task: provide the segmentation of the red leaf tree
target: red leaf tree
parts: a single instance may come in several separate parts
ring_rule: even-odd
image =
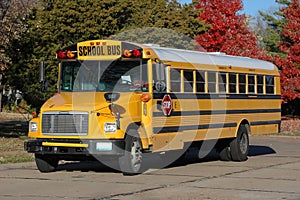
[[[267,59],[269,58],[267,53],[263,49],[259,48],[255,34],[248,29],[246,16],[243,14],[239,14],[237,13],[243,9],[243,5],[241,0],[199,0],[196,8],[204,10],[199,16],[199,20],[205,20],[207,24],[211,24],[211,28],[205,33],[200,35],[195,38],[196,42],[209,52],[223,52],[230,55],[246,56],[254,58]]]
[[[276,56],[274,60],[275,64],[281,69],[281,88],[282,98],[284,102],[292,101],[300,97],[300,8],[298,0],[292,0],[291,4],[287,7],[281,9],[287,22],[284,27],[282,34],[284,36],[283,41],[280,45],[279,43],[280,50],[286,53],[286,58],[281,58],[283,57]]]

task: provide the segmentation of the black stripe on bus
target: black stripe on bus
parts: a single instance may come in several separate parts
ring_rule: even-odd
[[[263,113],[280,113],[281,111],[281,109],[249,109],[247,110],[217,110],[199,111],[172,111],[171,115],[169,116],[191,116],[204,115],[208,115],[225,114],[244,114]],[[153,112],[153,117],[160,117],[164,116],[163,112],[162,111],[160,112]]]
[[[275,120],[271,121],[261,121],[251,122],[250,125],[253,126],[268,125],[277,124],[281,124],[281,121],[279,120]]]
[[[161,99],[165,96],[163,95],[169,94],[172,100],[173,99],[281,99],[281,96],[279,95],[269,95],[259,94],[204,94],[184,93],[154,93],[153,95],[153,99]]]
[[[206,129],[221,128],[236,127],[237,125],[237,123],[226,123],[224,124],[212,124],[196,125],[182,126],[178,126],[160,127],[154,127],[153,129],[153,133],[164,133],[175,132],[179,132],[183,131],[192,130]]]
[[[236,127],[237,125],[237,123],[227,123],[223,124],[211,124],[199,125],[183,126],[179,126],[161,127],[154,127],[153,129],[153,133],[157,134],[162,133],[181,132],[182,131],[193,130],[208,129],[221,128],[225,128]],[[251,122],[250,124],[251,126],[270,125],[275,124],[280,125],[281,121],[279,120],[274,120],[270,121],[261,121]]]

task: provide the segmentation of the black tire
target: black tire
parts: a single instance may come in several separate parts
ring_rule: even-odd
[[[121,157],[119,161],[120,168],[124,176],[125,175],[135,175],[139,174],[143,172],[143,167],[142,158],[143,160],[142,144],[140,139],[136,130],[129,130],[125,138],[125,149],[124,156]]]
[[[35,159],[36,165],[39,171],[43,173],[46,173],[55,171],[58,165],[59,160],[56,157],[47,155],[35,154]]]
[[[232,159],[230,151],[230,147],[228,146],[227,146],[223,148],[219,151],[219,154],[220,160],[225,161],[231,161]]]
[[[232,161],[230,150],[230,144],[231,140],[225,139],[224,140],[220,140],[217,145],[217,148],[216,149],[219,154],[219,156],[220,160],[225,161]]]
[[[250,132],[249,126],[246,124],[241,124],[238,130],[237,137],[233,140],[230,143],[230,152],[232,160],[235,161],[241,162],[242,161],[246,161],[247,159],[248,154],[249,150],[249,136],[248,136]]]

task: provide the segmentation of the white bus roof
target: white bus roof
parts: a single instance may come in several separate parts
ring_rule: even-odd
[[[232,56],[217,52],[213,52],[211,53],[177,49],[167,48],[151,45],[146,44],[145,46],[151,47],[155,52],[160,60],[164,61],[179,62],[188,62],[194,64],[206,64],[210,65],[229,66],[247,68],[252,69],[275,70],[275,66],[273,63],[256,59],[246,57]]]

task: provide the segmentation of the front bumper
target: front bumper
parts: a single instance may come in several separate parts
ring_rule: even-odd
[[[82,140],[60,139],[37,139],[35,140],[30,140],[24,143],[24,150],[30,153],[46,154],[59,155],[64,156],[62,155],[79,156],[91,156],[89,155],[95,156],[99,155],[99,156],[103,155],[120,156],[124,155],[125,140]]]

